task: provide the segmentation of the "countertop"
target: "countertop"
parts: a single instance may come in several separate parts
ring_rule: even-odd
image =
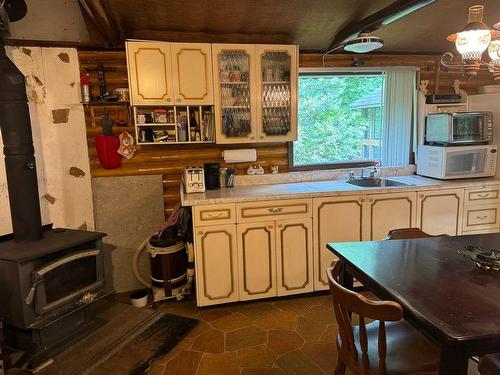
[[[316,197],[325,197],[349,195],[390,193],[425,190],[435,190],[452,188],[483,187],[500,184],[500,179],[488,178],[466,179],[445,181],[413,175],[407,176],[384,176],[384,178],[411,184],[407,186],[373,188],[357,187],[347,183],[345,179],[301,182],[262,185],[252,185],[236,186],[232,188],[222,188],[218,190],[208,190],[203,193],[194,193],[188,194],[184,193],[181,185],[181,201],[183,206],[188,206],[244,202],[265,201],[279,199],[309,198]]]

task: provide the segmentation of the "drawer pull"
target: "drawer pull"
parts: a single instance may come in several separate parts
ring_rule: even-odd
[[[208,212],[207,217],[212,218],[216,217],[215,218],[224,216],[226,214],[223,212],[211,212],[213,213],[209,213]]]
[[[274,208],[270,208],[267,210],[271,213],[278,213],[283,211],[283,208],[281,207],[272,207]]]
[[[488,218],[488,215],[484,215],[482,216],[476,216],[476,219],[479,220],[484,220]]]
[[[478,196],[481,198],[487,198],[491,195],[488,193],[478,193]]]

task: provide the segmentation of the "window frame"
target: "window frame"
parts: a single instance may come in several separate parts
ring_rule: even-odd
[[[293,171],[329,170],[338,169],[363,168],[372,167],[378,165],[379,161],[369,160],[347,161],[341,161],[328,163],[324,163],[301,165],[294,165],[294,141],[290,141],[288,144],[288,170]],[[382,68],[372,67],[367,68],[363,67],[351,68],[313,67],[299,68],[297,84],[299,84],[300,76],[315,75],[329,75],[327,76],[340,75],[344,76],[351,75],[384,75],[386,69]],[[298,107],[299,95],[297,95],[297,113],[298,111]],[[297,114],[297,135],[298,133],[298,116]]]

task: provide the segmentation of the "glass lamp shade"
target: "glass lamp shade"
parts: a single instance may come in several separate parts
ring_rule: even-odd
[[[491,39],[491,34],[490,30],[486,29],[476,29],[474,30],[469,30],[463,31],[458,33],[455,44],[458,51],[462,56],[462,61],[477,61],[481,59],[483,53],[488,47],[490,43]]]
[[[488,49],[488,53],[491,60],[491,65],[498,67],[500,67],[500,39],[496,39],[491,41],[489,46]]]

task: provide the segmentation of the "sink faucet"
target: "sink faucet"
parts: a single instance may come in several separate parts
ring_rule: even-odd
[[[360,179],[368,178],[373,179],[377,176],[376,175],[378,172],[377,168],[375,166],[369,171],[369,175],[367,176],[365,176],[365,169],[361,169],[360,174]],[[350,181],[355,180],[355,175],[354,171],[350,171],[349,174],[349,179]]]

